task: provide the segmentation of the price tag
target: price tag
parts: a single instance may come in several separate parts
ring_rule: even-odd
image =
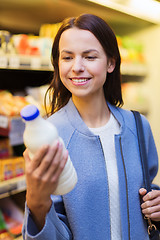
[[[21,118],[13,118],[11,121],[11,128],[9,134],[10,145],[13,146],[23,144],[23,135],[25,127],[25,123],[23,122]]]
[[[41,61],[39,57],[32,57],[31,60],[31,68],[34,69],[40,69],[41,67]]]
[[[24,179],[17,181],[17,189],[19,190],[27,188],[26,187],[26,183],[25,179]]]
[[[18,56],[10,56],[9,59],[9,67],[14,68],[19,68],[20,64],[20,60]]]
[[[8,117],[0,115],[0,127],[3,128],[8,128],[8,124],[9,122]]]
[[[0,68],[7,68],[8,62],[7,57],[5,56],[0,56]]]

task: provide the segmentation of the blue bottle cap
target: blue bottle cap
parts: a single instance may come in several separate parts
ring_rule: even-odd
[[[26,106],[21,110],[20,114],[23,119],[27,121],[30,121],[34,119],[38,116],[39,116],[39,112],[38,108],[34,105],[28,105]]]

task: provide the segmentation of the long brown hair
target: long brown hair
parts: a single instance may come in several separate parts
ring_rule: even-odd
[[[123,104],[121,89],[121,78],[120,69],[121,59],[118,46],[116,37],[114,33],[107,23],[102,19],[96,15],[88,14],[83,14],[77,17],[68,18],[63,21],[61,26],[55,38],[52,48],[52,52],[51,56],[54,69],[53,78],[49,87],[46,94],[49,94],[51,103],[51,110],[50,114],[51,114],[60,109],[65,105],[66,105],[69,100],[71,96],[71,92],[64,86],[60,79],[58,62],[59,60],[59,43],[61,35],[65,30],[75,27],[80,29],[87,30],[94,34],[94,36],[98,39],[102,46],[105,52],[107,57],[111,59],[114,59],[115,63],[115,68],[112,73],[108,73],[105,83],[103,87],[106,100],[113,105],[118,106],[122,106]]]

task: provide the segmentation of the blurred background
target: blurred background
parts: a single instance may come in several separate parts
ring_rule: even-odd
[[[24,161],[22,155],[24,150],[23,139],[24,124],[20,117],[20,110],[27,104],[32,103],[38,106],[42,116],[45,116],[44,103],[44,95],[52,77],[53,71],[50,58],[52,43],[62,20],[67,17],[76,16],[82,13],[90,13],[98,15],[108,22],[117,36],[118,43],[122,59],[121,71],[122,75],[122,87],[124,102],[124,108],[137,110],[144,114],[150,122],[159,155],[160,155],[160,45],[160,1],[152,0],[33,0],[0,0],[0,235],[9,239],[21,239],[21,227],[23,219],[23,210],[25,198],[25,176]],[[160,169],[154,183],[160,184]]]

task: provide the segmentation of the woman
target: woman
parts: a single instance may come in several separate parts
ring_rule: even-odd
[[[84,14],[76,18],[70,18],[64,21],[58,32],[53,45],[52,56],[54,71],[54,77],[49,89],[52,99],[52,108],[51,115],[48,120],[57,127],[59,134],[63,139],[68,150],[63,153],[61,144],[57,141],[50,147],[46,145],[40,148],[31,162],[27,149],[24,154],[26,165],[26,176],[27,188],[25,218],[23,232],[24,239],[51,240],[73,239],[80,240],[122,240],[136,239],[140,240],[149,239],[143,214],[158,222],[160,218],[160,190],[154,190],[147,194],[143,186],[142,168],[139,154],[134,117],[131,112],[121,109],[123,102],[121,94],[120,64],[121,60],[115,35],[108,25],[99,17],[88,14]],[[68,157],[68,151],[78,176],[78,182],[75,188],[69,193],[63,196],[55,196],[51,195],[54,191],[58,183],[59,176],[63,169]],[[148,121],[142,116],[145,134],[151,180],[155,177],[158,167],[158,159],[155,145]],[[140,195],[143,199],[143,203],[140,202]]]

